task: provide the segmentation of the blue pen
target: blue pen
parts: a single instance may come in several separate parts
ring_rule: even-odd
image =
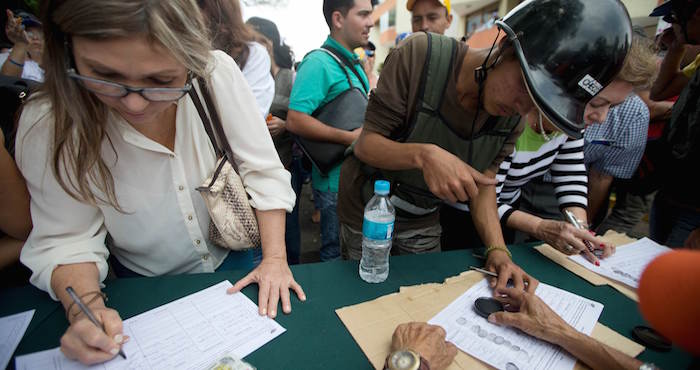
[[[591,144],[595,144],[609,146],[610,146],[616,143],[614,142],[616,141],[604,139],[595,139],[590,141]]]

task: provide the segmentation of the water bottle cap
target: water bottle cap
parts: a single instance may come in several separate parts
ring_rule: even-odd
[[[376,194],[387,195],[389,194],[390,190],[390,184],[388,181],[382,180],[376,180],[374,186],[374,191]]]

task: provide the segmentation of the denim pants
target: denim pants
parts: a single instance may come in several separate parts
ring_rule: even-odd
[[[313,189],[314,201],[320,211],[321,217],[320,225],[321,229],[321,242],[320,257],[322,261],[328,261],[340,258],[339,225],[337,214],[337,193],[328,191],[322,191]]]
[[[650,238],[659,243],[672,248],[683,246],[685,241],[691,232],[700,226],[700,211],[690,208],[681,206],[677,203],[672,201],[662,190],[658,192],[653,202],[650,214]]]
[[[302,164],[302,158],[294,157],[289,169],[291,174],[291,184],[296,196],[296,200],[292,212],[286,214],[285,235],[285,240],[287,252],[287,260],[289,265],[298,264],[300,261],[301,239],[301,234],[299,218],[299,199],[304,179],[304,170]]]

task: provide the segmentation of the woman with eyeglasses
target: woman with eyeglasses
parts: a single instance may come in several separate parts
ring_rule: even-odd
[[[196,188],[215,170],[216,154],[189,95],[193,76],[203,76],[208,82],[238,169],[257,217],[262,242],[263,260],[255,269],[231,288],[230,294],[253,282],[259,284],[259,314],[275,318],[279,300],[285,313],[291,312],[289,289],[293,289],[302,301],[306,298],[286,263],[284,236],[285,211],[290,211],[295,203],[289,173],[282,167],[252,94],[233,58],[220,51],[211,51],[203,19],[195,0],[148,1],[144,0],[53,0],[44,3],[47,60],[51,60],[43,89],[26,104],[19,123],[16,157],[29,189],[34,227],[21,254],[21,261],[32,270],[31,282],[64,304],[70,325],[60,342],[64,355],[87,364],[102,362],[115,356],[124,340],[119,313],[106,306],[99,289],[108,272],[108,259],[117,276],[150,276],[252,268],[251,252],[235,252],[212,245],[207,239],[210,216]],[[70,285],[104,324],[106,335],[90,322],[71,301],[65,290]]]

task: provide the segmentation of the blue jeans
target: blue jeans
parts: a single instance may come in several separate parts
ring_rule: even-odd
[[[320,191],[313,188],[314,201],[319,209],[321,216],[321,220],[320,224],[321,230],[321,244],[320,257],[322,261],[327,261],[339,259],[341,252],[339,238],[339,223],[337,215],[337,193],[328,191]]]
[[[291,174],[291,184],[296,196],[296,200],[292,212],[286,214],[285,236],[285,240],[287,252],[287,260],[289,265],[298,264],[300,261],[301,239],[301,234],[299,218],[299,199],[304,179],[304,171],[301,157],[294,157],[289,169]]]
[[[700,226],[700,213],[696,210],[675,204],[662,190],[658,192],[653,202],[650,214],[650,238],[659,243],[674,248],[683,246],[685,241],[691,232]]]

